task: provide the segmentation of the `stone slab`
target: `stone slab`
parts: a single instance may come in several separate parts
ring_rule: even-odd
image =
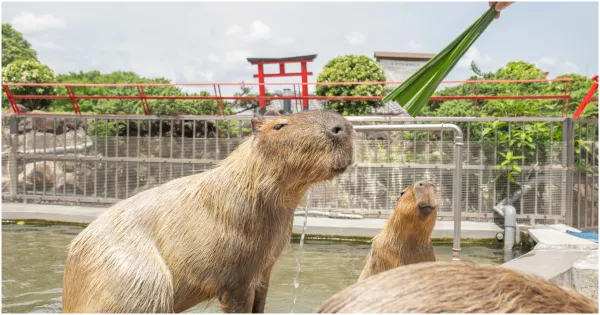
[[[552,245],[592,245],[597,243],[591,241],[576,237],[560,231],[553,229],[539,229],[530,229],[529,234],[533,240],[539,244]]]

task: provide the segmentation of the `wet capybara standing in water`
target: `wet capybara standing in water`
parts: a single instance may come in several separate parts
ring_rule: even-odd
[[[367,261],[358,281],[361,281],[373,275],[404,265],[431,261],[435,261],[434,251],[430,237],[436,221],[438,202],[435,187],[431,181],[419,181],[405,189],[398,198],[396,208],[388,220],[382,232],[373,239],[372,248],[367,257]]]
[[[63,312],[96,313],[112,313],[181,312],[203,301],[218,297],[224,312],[263,312],[267,293],[271,268],[290,239],[294,212],[306,192],[312,184],[328,180],[341,173],[353,162],[353,127],[344,117],[333,113],[314,111],[279,117],[269,121],[255,117],[252,122],[253,134],[214,169],[198,174],[173,180],[165,184],[140,193],[111,207],[77,236],[69,247],[63,286]]]
[[[427,262],[400,267],[384,272],[348,287],[328,299],[317,309],[317,313],[529,313],[598,313],[598,303],[570,289],[566,290],[551,282],[536,276],[527,275],[499,266],[485,266],[462,262]]]

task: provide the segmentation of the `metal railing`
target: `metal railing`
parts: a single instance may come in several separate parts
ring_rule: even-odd
[[[439,220],[453,219],[452,207],[458,200],[453,190],[461,179],[461,219],[503,222],[493,209],[502,199],[513,200],[516,193],[523,192],[513,203],[519,223],[566,223],[583,229],[597,229],[598,163],[598,121],[587,119],[553,118],[397,117],[368,116],[347,118],[360,130],[365,125],[378,131],[362,132],[357,142],[357,157],[355,166],[331,182],[323,184],[312,196],[308,205],[310,210],[360,215],[364,217],[387,217],[394,209],[396,197],[403,188],[422,178],[434,180],[439,188],[442,203],[439,213]],[[19,114],[4,116],[2,159],[3,166],[2,197],[16,200],[82,203],[108,205],[175,178],[201,172],[212,167],[236,148],[250,133],[250,116],[179,116],[167,117],[131,115],[114,115]],[[462,176],[455,176],[455,140],[450,132],[441,130],[393,131],[384,129],[407,125],[442,124],[457,125],[463,133]],[[508,151],[514,151],[512,156],[523,156],[505,163]],[[521,140],[522,135],[536,138]]]
[[[442,131],[451,130],[454,134],[454,174],[453,189],[452,187],[453,205],[452,210],[454,214],[453,221],[454,221],[453,238],[453,256],[457,257],[460,250],[461,224],[462,198],[462,160],[463,134],[462,130],[458,126],[451,124],[407,124],[405,125],[390,125],[362,126],[354,126],[355,130],[359,132],[364,131],[378,132],[381,131],[385,132],[390,131]]]
[[[265,104],[269,102],[290,100],[301,101],[303,110],[309,110],[309,100],[315,105],[322,107],[321,103],[341,100],[352,101],[381,101],[384,96],[328,96],[308,95],[305,87],[310,86],[383,85],[390,87],[399,85],[404,82],[308,82],[304,83],[286,82],[252,83],[213,82],[207,83],[136,83],[114,84],[64,83],[27,83],[3,82],[2,87],[14,114],[20,112],[17,102],[21,100],[69,100],[74,113],[78,115],[82,114],[79,102],[83,100],[117,100],[133,102],[143,110],[144,115],[152,115],[153,111],[152,106],[149,101],[165,101],[172,100],[191,101],[212,100],[216,102],[217,112],[221,115],[225,115],[225,106],[224,101],[255,101],[261,104],[261,109],[266,110]],[[562,101],[562,116],[566,115],[570,104],[572,87],[574,82],[572,78],[557,78],[553,79],[503,80],[444,80],[440,84],[467,84],[472,86],[472,95],[437,96],[431,96],[430,101],[466,100],[473,101],[476,111],[479,101],[494,100],[551,100]],[[484,84],[505,84],[560,83],[562,88],[562,93],[544,95],[540,94],[490,95],[480,94],[480,87]],[[191,88],[198,89],[206,93],[194,94],[180,93],[176,95],[166,95],[162,93],[155,95],[146,91],[153,87],[156,94],[157,87],[164,87]],[[77,89],[86,87],[119,88],[131,89],[126,93],[121,92],[116,95],[88,95]],[[64,92],[50,95],[28,94],[18,94],[24,92],[23,88],[40,86],[64,89]],[[224,95],[220,90],[242,87],[254,87],[258,87],[263,95],[242,95],[235,93]],[[264,95],[266,86],[281,88],[287,87],[294,94],[282,95]]]

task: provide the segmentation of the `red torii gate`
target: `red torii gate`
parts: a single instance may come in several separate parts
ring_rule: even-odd
[[[316,53],[315,55],[310,55],[282,58],[247,58],[247,61],[254,65],[258,65],[258,74],[256,74],[252,77],[258,78],[259,84],[259,97],[260,113],[263,114],[266,112],[266,93],[264,84],[266,77],[278,77],[297,76],[301,76],[302,82],[302,102],[303,110],[307,112],[309,103],[308,96],[308,75],[312,75],[312,72],[307,72],[307,63],[312,61],[317,57]],[[301,63],[301,72],[297,73],[289,73],[285,71],[285,64],[290,63]],[[264,73],[264,64],[279,64],[279,73],[267,74]]]

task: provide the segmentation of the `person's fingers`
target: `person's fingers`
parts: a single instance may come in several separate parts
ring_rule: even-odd
[[[496,6],[496,11],[500,12],[500,11],[504,9],[510,5],[514,3],[515,2],[498,2],[498,4]]]
[[[498,19],[500,16],[500,11],[504,9],[513,3],[515,2],[498,2],[498,3],[495,8],[495,9],[498,13],[496,14],[495,19]],[[492,1],[488,2],[490,7],[491,7],[497,2],[490,2]]]

